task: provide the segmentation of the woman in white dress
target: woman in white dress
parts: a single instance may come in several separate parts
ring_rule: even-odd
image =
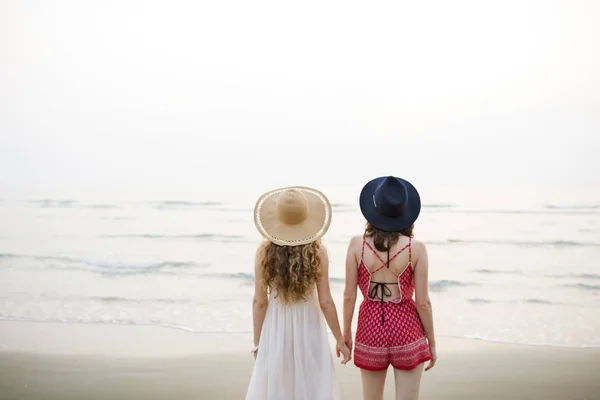
[[[336,353],[343,356],[342,365],[350,361],[350,351],[344,343],[335,305],[330,292],[328,273],[328,254],[320,240],[329,228],[332,216],[330,202],[320,191],[304,187],[290,187],[271,191],[261,196],[255,205],[254,218],[257,229],[267,239],[257,250],[255,265],[255,293],[253,302],[254,346],[253,352],[256,361],[245,400],[339,400],[339,392],[325,322],[326,321],[336,341]]]

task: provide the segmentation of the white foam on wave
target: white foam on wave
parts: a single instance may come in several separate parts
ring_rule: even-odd
[[[564,348],[600,348],[600,344],[598,345],[589,345],[585,344],[581,345],[563,344],[549,343],[545,342],[525,341],[515,341],[500,339],[496,339],[475,335],[449,335],[439,334],[436,336],[441,337],[455,339],[474,340],[486,342],[491,343],[495,343],[512,345],[531,346],[549,347]]]
[[[158,323],[116,320],[112,321],[89,321],[85,322],[81,321],[57,320],[39,320],[0,316],[0,321],[15,321],[45,323],[54,323],[94,325],[152,326],[183,331],[193,334],[216,334],[220,335],[241,334],[251,334],[253,331],[243,330],[231,331],[217,329],[199,330],[181,325]],[[439,334],[436,336],[444,338],[481,341],[489,343],[495,343],[511,345],[526,346],[552,347],[559,348],[576,348],[580,349],[589,348],[600,348],[600,345],[586,344],[579,345],[569,344],[562,344],[543,342],[539,342],[527,340],[523,341],[513,341],[509,340],[492,338],[476,335],[451,335]]]

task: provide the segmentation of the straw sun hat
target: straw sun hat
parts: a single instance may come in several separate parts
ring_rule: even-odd
[[[299,186],[294,186],[272,190],[264,194],[257,200],[254,211],[254,221],[258,230],[264,238],[278,245],[289,246],[298,246],[313,242],[321,238],[327,231],[331,222],[332,212],[330,202],[324,194],[315,189]]]

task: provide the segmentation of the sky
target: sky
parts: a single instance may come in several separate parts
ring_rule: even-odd
[[[361,1],[152,1],[33,1],[3,0],[0,4],[0,198],[15,196],[117,196],[129,193],[152,196],[173,193],[201,197],[237,192],[253,194],[275,187],[299,184],[322,187],[347,186],[359,189],[367,180],[380,175],[400,175],[424,188],[471,187],[526,187],[531,189],[569,185],[599,188],[600,180],[600,1]]]

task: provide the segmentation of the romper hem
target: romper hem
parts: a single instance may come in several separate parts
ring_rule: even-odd
[[[355,360],[354,359],[354,364],[357,368],[370,371],[373,372],[378,372],[387,370],[389,368],[389,364],[385,367],[381,368],[374,368],[363,365]],[[409,367],[405,368],[399,368],[395,367],[392,365],[393,368],[397,370],[412,370],[424,363],[431,360],[431,357],[425,357],[424,359],[417,362]]]
[[[376,347],[368,346],[359,342],[355,343],[354,360],[354,364],[359,368],[371,371],[379,371],[386,370],[391,364],[394,369],[403,370],[411,370],[423,363],[431,360],[432,358],[429,345],[424,337],[414,342],[403,346],[387,347]]]

